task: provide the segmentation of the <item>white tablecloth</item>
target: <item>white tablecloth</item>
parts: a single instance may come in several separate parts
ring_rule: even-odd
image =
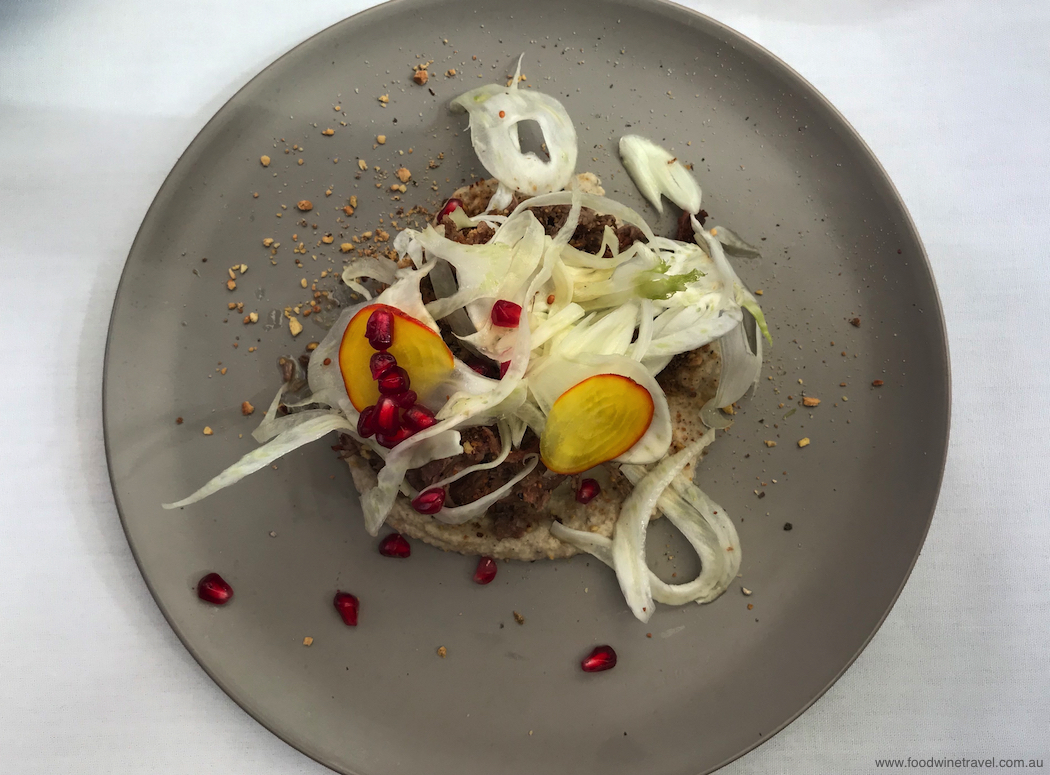
[[[120,528],[106,472],[99,407],[106,326],[119,276],[134,234],[164,176],[207,119],[255,73],[302,39],[369,4],[362,0],[239,0],[160,3],[147,0],[8,0],[0,5],[0,349],[7,364],[0,434],[3,515],[0,519],[0,771],[7,773],[326,773],[247,716],[209,680],[172,633],[145,588]],[[911,210],[928,249],[945,306],[953,364],[953,431],[944,489],[925,549],[897,606],[861,658],[815,706],[769,743],[725,769],[729,775],[873,773],[880,757],[1042,758],[1050,768],[1050,534],[1047,501],[1050,371],[1044,307],[1050,277],[1050,3],[949,0],[693,0],[689,4],[756,39],[797,69],[842,110],[882,160]]]

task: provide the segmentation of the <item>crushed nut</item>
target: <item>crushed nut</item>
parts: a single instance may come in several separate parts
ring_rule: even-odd
[[[807,446],[811,443],[810,438],[806,437],[801,439],[797,443],[798,447],[802,448]]]
[[[313,205],[311,201],[305,199],[301,200],[297,203],[297,208],[301,211],[305,212],[309,211],[313,209]]]
[[[232,291],[236,289],[236,283],[234,279],[230,279],[226,281],[226,286],[229,291]]]
[[[255,408],[249,401],[244,401],[241,406],[242,416],[249,416],[255,412]]]
[[[349,205],[342,207],[342,209],[345,215],[350,216],[354,214],[354,208]]]
[[[258,313],[253,311],[253,312],[249,313],[248,318],[251,323],[257,323],[259,319]]]
[[[381,134],[382,135],[377,135],[376,140],[379,145],[384,145],[386,142],[386,136]]]
[[[745,596],[749,596],[752,595],[752,591],[749,589],[745,587],[741,587],[742,594]]]
[[[439,646],[436,651],[437,655],[441,658],[446,658],[447,654],[447,648],[444,646]]]
[[[429,77],[427,71],[424,69],[420,69],[415,72],[413,76],[413,80],[416,84],[421,85],[425,85],[428,81]]]
[[[771,448],[776,446],[778,442],[771,440],[765,440],[764,443],[766,447]]]
[[[262,244],[266,247],[271,247],[274,243],[274,239],[269,237],[264,239]]]
[[[322,131],[322,135],[327,136],[333,136],[334,134],[334,129],[330,128],[326,128],[326,129]]]
[[[362,159],[358,159],[358,165],[359,169],[363,171],[366,170],[368,166],[366,161]]]
[[[289,320],[289,328],[290,332],[293,337],[297,336],[303,331],[303,327],[296,317],[290,315]]]
[[[877,387],[881,387],[884,383],[884,381],[880,379],[877,379],[872,382],[872,386]]]
[[[859,317],[855,317],[848,322],[855,327],[859,327],[861,323],[861,319]]]
[[[353,250],[353,246],[350,242],[341,243],[340,248],[341,252],[347,253]]]
[[[270,157],[266,155],[262,155],[260,158],[261,165],[264,167],[268,167],[271,161]]]
[[[209,426],[205,426],[203,430],[203,435],[204,435],[208,436],[213,435],[213,431],[211,427]]]
[[[452,69],[447,70],[445,74],[447,78],[448,77],[452,77],[456,76],[457,72],[454,68],[450,68]]]
[[[513,616],[516,623],[520,625],[523,625],[525,621],[525,617],[516,611],[513,611]]]
[[[177,417],[176,420],[176,424],[180,425],[183,424],[184,420],[182,417]]]
[[[803,397],[803,405],[807,407],[815,407],[821,403],[820,399],[813,397],[805,396],[807,397]]]
[[[303,645],[307,647],[311,646],[314,641],[313,637],[307,636],[303,638]]]
[[[316,350],[320,343],[316,341],[311,341],[313,342],[308,343],[306,347],[306,351],[312,351]]]
[[[397,169],[395,173],[396,177],[403,183],[407,183],[411,177],[411,173],[406,167],[402,167]]]
[[[389,101],[389,95],[385,94],[378,97],[378,101],[383,104],[385,105],[390,102]]]

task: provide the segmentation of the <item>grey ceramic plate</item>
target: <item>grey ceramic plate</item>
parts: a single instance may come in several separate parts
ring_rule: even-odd
[[[809,706],[851,663],[889,611],[920,549],[935,504],[947,443],[949,391],[946,337],[931,272],[915,229],[885,173],[845,120],[804,80],[758,46],[716,22],[675,6],[652,2],[574,3],[534,0],[508,18],[505,2],[405,0],[347,19],[292,50],[247,85],[202,129],[159,191],[131,251],[115,304],[106,364],[105,423],[112,480],[127,536],[147,582],[172,627],[208,673],[257,720],[304,753],[346,773],[697,773],[710,771],[764,741]],[[286,325],[269,330],[270,313],[309,296],[298,284],[340,264],[339,242],[376,225],[399,205],[433,204],[479,168],[460,117],[447,113],[447,100],[467,88],[506,78],[521,51],[528,83],[562,99],[580,134],[580,167],[600,174],[610,194],[640,208],[667,232],[673,219],[647,209],[616,159],[616,140],[627,129],[653,137],[694,165],[712,218],[764,247],[764,259],[739,264],[742,276],[761,296],[776,341],[762,383],[706,460],[699,482],[737,520],[744,554],[741,581],[713,605],[659,609],[648,626],[629,615],[612,574],[593,560],[504,565],[488,588],[472,584],[473,560],[416,545],[410,561],[385,560],[365,531],[347,469],[322,442],[189,509],[165,513],[159,503],[182,497],[250,448],[255,418],[241,416],[242,400],[264,408],[277,385],[275,359],[323,336],[312,320],[294,342]],[[219,610],[197,600],[193,585],[215,569],[237,590],[233,603]],[[666,576],[695,569],[654,525],[652,560]],[[578,661],[596,643],[613,643],[621,661],[610,673],[583,674]],[[362,599],[361,626],[344,628],[329,602],[338,587]],[[413,173],[402,202],[392,202],[387,173],[402,164]],[[433,59],[429,89],[411,83],[411,65]],[[316,204],[303,226],[294,203],[306,197]],[[229,267],[244,263],[235,292],[226,289]],[[273,265],[261,242],[269,236],[282,243]],[[822,400],[814,410],[798,406],[802,390]],[[350,219],[339,211],[353,193],[360,206]],[[241,323],[250,310],[263,316],[256,326]],[[358,157],[370,166],[358,180]]]

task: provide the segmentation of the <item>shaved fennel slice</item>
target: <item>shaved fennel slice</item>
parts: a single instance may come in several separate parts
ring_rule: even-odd
[[[282,383],[267,410],[259,425],[252,434],[253,438],[259,443],[263,443],[273,438],[279,432],[273,429],[276,427],[277,413],[283,397],[288,387],[288,383]]]
[[[722,245],[725,252],[736,257],[749,258],[758,258],[762,255],[758,249],[745,241],[732,231],[724,226],[716,226],[710,229],[710,234]]]
[[[640,303],[638,328],[635,342],[630,346],[629,355],[632,359],[640,362],[644,360],[652,339],[652,332],[655,313],[653,301],[648,299],[642,299]]]
[[[677,495],[681,497],[691,509],[702,516],[704,520],[716,533],[725,563],[722,568],[719,585],[724,590],[736,578],[742,559],[738,534],[734,525],[724,509],[712,500],[694,483],[688,477],[679,476],[672,483],[672,487]]]
[[[342,277],[344,283],[359,293],[367,299],[371,299],[372,295],[368,290],[355,281],[362,277],[374,279],[387,284],[393,284],[396,280],[396,264],[386,259],[365,258],[352,260],[343,270]]]
[[[501,441],[501,451],[495,459],[486,463],[479,463],[466,467],[460,471],[430,485],[424,488],[424,491],[432,489],[442,489],[454,482],[474,472],[496,468],[506,460],[512,448],[512,433],[509,425],[506,420],[501,420],[497,426]],[[420,491],[406,484],[402,490],[407,490],[412,498]],[[464,449],[460,448],[455,454],[462,453]]]
[[[645,550],[646,529],[660,496],[679,472],[694,459],[699,452],[713,441],[715,433],[711,430],[676,454],[664,458],[636,484],[634,490],[623,502],[612,541],[612,556],[614,567],[621,589],[628,604],[637,618],[642,621],[648,621],[653,612],[652,588],[646,563]]]
[[[577,135],[571,119],[562,104],[552,97],[537,91],[518,90],[516,79],[509,88],[492,83],[464,93],[451,102],[451,108],[464,110],[468,113],[472,144],[478,158],[487,171],[500,182],[503,191],[498,191],[489,209],[501,209],[510,203],[509,189],[532,195],[565,189],[572,177],[577,159]],[[541,129],[550,158],[547,162],[532,152],[521,153],[517,124],[527,120],[535,121]]]
[[[701,411],[701,420],[710,428],[725,428],[732,424],[732,419],[719,410],[729,406],[743,397],[750,388],[756,386],[761,374],[762,358],[762,340],[757,331],[753,331],[757,349],[752,352],[746,326],[755,326],[755,320],[749,313],[741,323],[728,333],[717,340],[720,357],[720,371],[718,385],[715,396],[706,403]]]
[[[549,339],[560,332],[565,331],[584,316],[584,311],[579,305],[570,303],[557,312],[548,316],[546,320],[534,329],[532,339],[532,349],[542,346]]]
[[[462,208],[458,206],[448,215],[459,230],[478,227],[481,223],[486,223],[492,226],[497,226],[506,221],[506,216],[483,213],[473,217],[467,216],[465,212]],[[493,209],[504,209],[501,207]]]
[[[532,402],[526,401],[517,410],[515,416],[531,428],[537,437],[541,436],[546,424],[546,418],[542,411]]]
[[[672,482],[672,489],[664,490],[657,502],[657,507],[683,534],[700,557],[702,569],[695,580],[677,584],[669,584],[661,580],[649,569],[649,577],[653,598],[658,604],[681,605],[689,602],[706,603],[715,599],[725,591],[739,570],[741,557],[734,528],[727,517],[722,517],[732,531],[729,539],[717,526],[721,510],[681,473]],[[612,540],[598,534],[568,528],[558,521],[551,525],[551,532],[555,537],[591,554],[613,569]],[[676,491],[680,487],[693,488],[706,502],[698,508]],[[639,482],[646,474],[646,470],[639,466],[623,466],[621,470],[631,482]]]
[[[685,211],[691,213],[699,213],[701,202],[701,190],[694,177],[671,153],[644,137],[637,135],[623,135],[619,142],[619,150],[624,166],[642,193],[659,212],[663,212],[661,195],[665,196]]]
[[[162,504],[164,509],[174,509],[192,504],[220,490],[237,482],[271,463],[282,456],[335,430],[347,432],[357,438],[356,428],[343,417],[335,413],[329,413],[324,416],[316,417],[279,435],[264,445],[246,454],[238,461],[212,479],[191,495],[177,502]]]
[[[443,523],[453,525],[460,525],[482,516],[488,509],[492,505],[509,493],[514,486],[531,473],[536,467],[539,461],[539,456],[534,454],[525,457],[525,467],[505,484],[496,490],[471,503],[462,506],[443,508],[434,515],[435,519]]]

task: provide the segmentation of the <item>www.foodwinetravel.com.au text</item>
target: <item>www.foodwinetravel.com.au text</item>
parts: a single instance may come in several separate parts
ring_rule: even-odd
[[[875,765],[877,769],[895,770],[914,769],[946,770],[957,769],[1042,769],[1044,765],[1044,758],[1014,758],[992,757],[979,758],[961,757],[945,757],[914,757],[875,759]]]

